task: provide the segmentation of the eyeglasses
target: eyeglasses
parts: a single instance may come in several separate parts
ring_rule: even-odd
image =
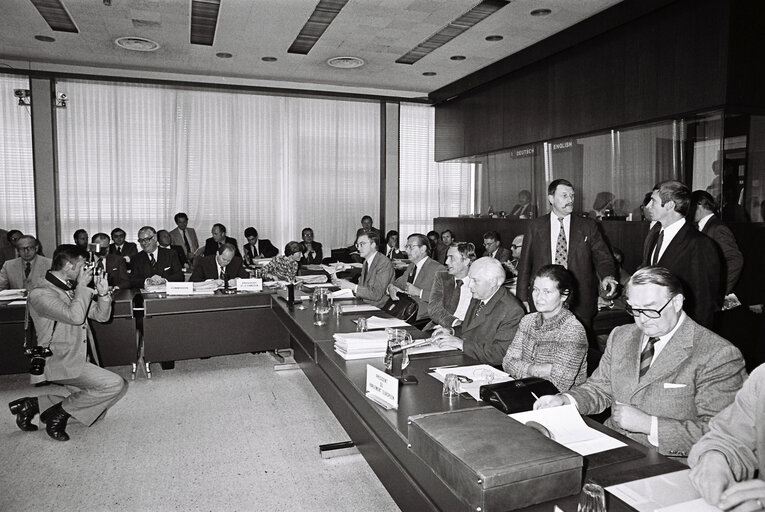
[[[358,242],[354,245],[358,248],[363,247],[365,245],[367,245],[371,243],[367,241],[363,242]]]
[[[143,244],[147,243],[154,238],[154,235],[151,235],[153,236],[142,238],[138,238],[138,242],[142,244]]]
[[[518,249],[522,248],[522,245],[511,244],[510,248],[511,247],[513,249]]]
[[[412,249],[418,247],[422,247],[422,245],[420,244],[407,244],[406,246],[405,244],[405,249]]]
[[[494,241],[488,242],[484,241],[483,246],[486,247],[490,246],[498,242],[495,239]]]
[[[653,319],[657,319],[661,317],[661,313],[672,300],[674,297],[673,295],[659,310],[649,309],[634,308],[628,304],[625,305],[625,309],[627,313],[634,317],[639,317],[642,313],[646,318]]]

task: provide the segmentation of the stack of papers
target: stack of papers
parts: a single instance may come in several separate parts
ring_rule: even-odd
[[[582,455],[588,455],[624,446],[626,444],[586,425],[575,406],[571,404],[562,406],[511,414],[508,416],[524,424],[530,421],[537,422],[548,430],[553,440]]]
[[[361,312],[376,311],[380,311],[380,308],[375,306],[366,304],[352,305],[345,305],[345,303],[342,307],[342,314],[352,314]]]
[[[464,376],[474,381],[470,383],[460,382],[460,393],[467,393],[477,401],[481,401],[480,394],[480,387],[484,385],[498,383],[513,380],[508,374],[486,364],[462,366],[451,366],[435,368],[431,375],[438,380],[442,382],[447,374],[452,374]],[[409,351],[410,355],[416,353],[416,348]]]
[[[372,332],[355,333],[337,333],[333,335],[335,342],[334,347],[336,352],[344,359],[348,360],[370,358],[384,357],[387,349],[387,333],[384,331],[370,331]]]
[[[326,275],[320,274],[322,275],[311,275],[297,276],[296,281],[304,283],[326,283],[327,279],[328,279]]]
[[[408,327],[411,325],[406,322],[397,318],[383,318],[375,316],[367,318],[367,327],[369,330],[376,329],[393,328],[404,327]]]
[[[25,289],[9,289],[7,290],[0,290],[0,300],[3,301],[20,300],[26,298]]]
[[[349,289],[341,289],[331,293],[332,299],[350,298],[354,298],[354,296],[353,292]]]
[[[674,472],[624,483],[606,488],[606,490],[639,512],[698,512],[719,511],[717,507],[707,504],[700,496],[689,480],[689,469]]]

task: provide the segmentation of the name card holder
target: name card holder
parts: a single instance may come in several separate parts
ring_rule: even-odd
[[[366,397],[386,409],[398,409],[399,383],[398,379],[370,365],[367,365],[366,392]]]
[[[166,292],[168,296],[175,295],[194,295],[193,282],[172,282],[168,281],[166,284]]]
[[[237,292],[261,292],[263,289],[262,278],[237,278],[236,281]]]

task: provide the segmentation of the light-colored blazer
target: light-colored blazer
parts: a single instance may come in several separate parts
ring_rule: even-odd
[[[20,257],[6,261],[0,270],[0,290],[9,289],[31,289],[39,285],[44,281],[46,272],[49,270],[52,264],[52,259],[38,255],[32,260],[30,273],[28,277],[24,277],[24,269],[26,264]]]
[[[181,247],[186,251],[185,247],[185,243],[183,238],[183,234],[180,229],[176,227],[176,228],[170,231],[169,233],[171,237],[172,245],[177,245]],[[198,239],[194,229],[186,227],[186,234],[190,247],[190,252],[194,253],[199,247]]]
[[[428,256],[415,278],[413,285],[423,290],[420,298],[416,296],[412,297],[418,304],[418,312],[416,318],[418,320],[429,318],[429,306],[430,296],[436,274],[445,268],[444,266]],[[416,264],[410,263],[407,269],[400,277],[395,280],[393,284],[400,289],[406,290],[410,274],[415,271]]]
[[[712,417],[730,404],[746,378],[743,359],[739,350],[724,339],[685,316],[682,323],[640,381],[638,380],[642,333],[635,323],[615,328],[609,337],[606,349],[597,369],[583,385],[574,388],[568,392],[576,401],[580,412],[585,415],[599,413],[616,402],[633,406],[648,414],[658,418],[658,450],[661,454],[686,458],[692,446],[708,429],[708,422]],[[652,447],[646,434],[628,432],[616,426],[609,417],[606,425],[644,445]]]
[[[366,302],[377,307],[382,308],[386,303],[389,297],[387,294],[387,287],[393,280],[395,274],[392,263],[384,254],[377,252],[374,257],[367,273],[363,269],[357,285],[356,296],[362,299]]]
[[[87,346],[93,339],[87,319],[90,318],[104,323],[109,320],[111,309],[111,299],[108,295],[104,297],[97,297],[97,301],[93,301],[94,291],[83,284],[68,293],[46,280],[29,293],[29,312],[34,322],[39,346],[45,346],[49,343],[53,356],[47,360],[44,373],[45,380],[52,381],[75,378],[79,376],[86,362]]]

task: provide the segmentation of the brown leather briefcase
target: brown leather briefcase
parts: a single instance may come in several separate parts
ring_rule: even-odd
[[[436,474],[465,503],[465,510],[487,512],[511,510],[579,493],[581,488],[583,460],[582,456],[547,438],[537,431],[514,420],[493,407],[482,407],[437,413],[410,416],[408,434],[410,449],[430,466]]]

